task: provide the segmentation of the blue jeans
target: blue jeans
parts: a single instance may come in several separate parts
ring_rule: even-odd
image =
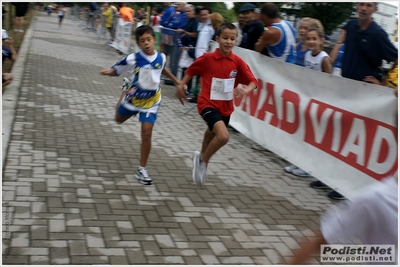
[[[178,65],[181,53],[179,46],[175,45],[171,46],[171,45],[164,44],[164,51],[166,56],[170,56],[169,64],[169,68],[173,75],[176,77],[178,72]]]

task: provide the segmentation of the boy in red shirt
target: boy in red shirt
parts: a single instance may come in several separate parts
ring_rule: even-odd
[[[192,173],[193,181],[197,184],[204,185],[206,178],[207,165],[211,157],[222,147],[229,141],[229,133],[227,127],[231,114],[234,110],[233,101],[233,93],[237,96],[241,96],[248,93],[257,88],[257,80],[254,76],[249,67],[241,58],[232,53],[232,48],[234,47],[238,33],[237,29],[232,23],[224,23],[216,30],[216,40],[220,45],[214,52],[206,53],[194,61],[191,66],[187,69],[186,74],[177,89],[177,98],[184,104],[183,98],[187,100],[184,86],[193,76],[200,75],[202,79],[202,89],[197,104],[199,113],[207,123],[208,127],[205,132],[202,144],[201,153],[195,150],[193,160],[194,165]],[[240,84],[244,86],[237,86]]]

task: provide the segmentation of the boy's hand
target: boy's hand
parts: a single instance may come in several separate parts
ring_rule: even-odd
[[[102,75],[116,76],[115,75],[115,70],[113,69],[104,69],[99,73]]]
[[[187,99],[186,92],[187,88],[186,84],[180,83],[177,85],[177,97],[183,106],[185,101],[187,102],[188,101]]]
[[[252,91],[253,89],[252,87],[245,85],[241,85],[237,86],[234,90],[234,94],[235,92],[236,97],[241,97],[246,94]]]

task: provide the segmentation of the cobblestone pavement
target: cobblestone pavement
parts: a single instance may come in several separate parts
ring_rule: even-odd
[[[326,196],[326,191],[318,191],[307,187],[312,178],[298,178],[282,172],[288,163],[271,152],[262,149],[238,133],[232,132],[230,142],[213,157],[209,167],[209,176],[205,187],[194,186],[191,178],[192,152],[199,149],[206,125],[195,110],[183,115],[190,105],[183,107],[175,97],[175,87],[163,86],[163,102],[153,134],[153,145],[147,169],[155,181],[153,186],[143,186],[132,176],[139,162],[140,124],[134,118],[121,125],[114,123],[114,112],[123,78],[99,76],[99,70],[110,66],[123,56],[103,44],[107,41],[98,38],[95,33],[83,31],[73,19],[66,19],[61,29],[57,28],[57,18],[40,12],[31,26],[33,31],[19,95],[8,153],[3,172],[3,264],[10,264],[265,264],[285,263],[300,246],[300,241],[313,236],[312,230],[318,227],[320,214],[333,204]],[[319,264],[319,256],[315,255],[310,263]]]

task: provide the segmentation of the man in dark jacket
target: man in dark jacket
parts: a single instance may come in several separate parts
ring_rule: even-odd
[[[251,50],[255,51],[255,45],[261,35],[262,35],[264,31],[264,27],[259,21],[255,19],[255,15],[254,13],[255,7],[253,4],[247,3],[243,5],[239,8],[239,13],[243,15],[243,19],[245,23],[245,25],[242,29],[242,36],[243,34],[242,41],[240,47]]]

